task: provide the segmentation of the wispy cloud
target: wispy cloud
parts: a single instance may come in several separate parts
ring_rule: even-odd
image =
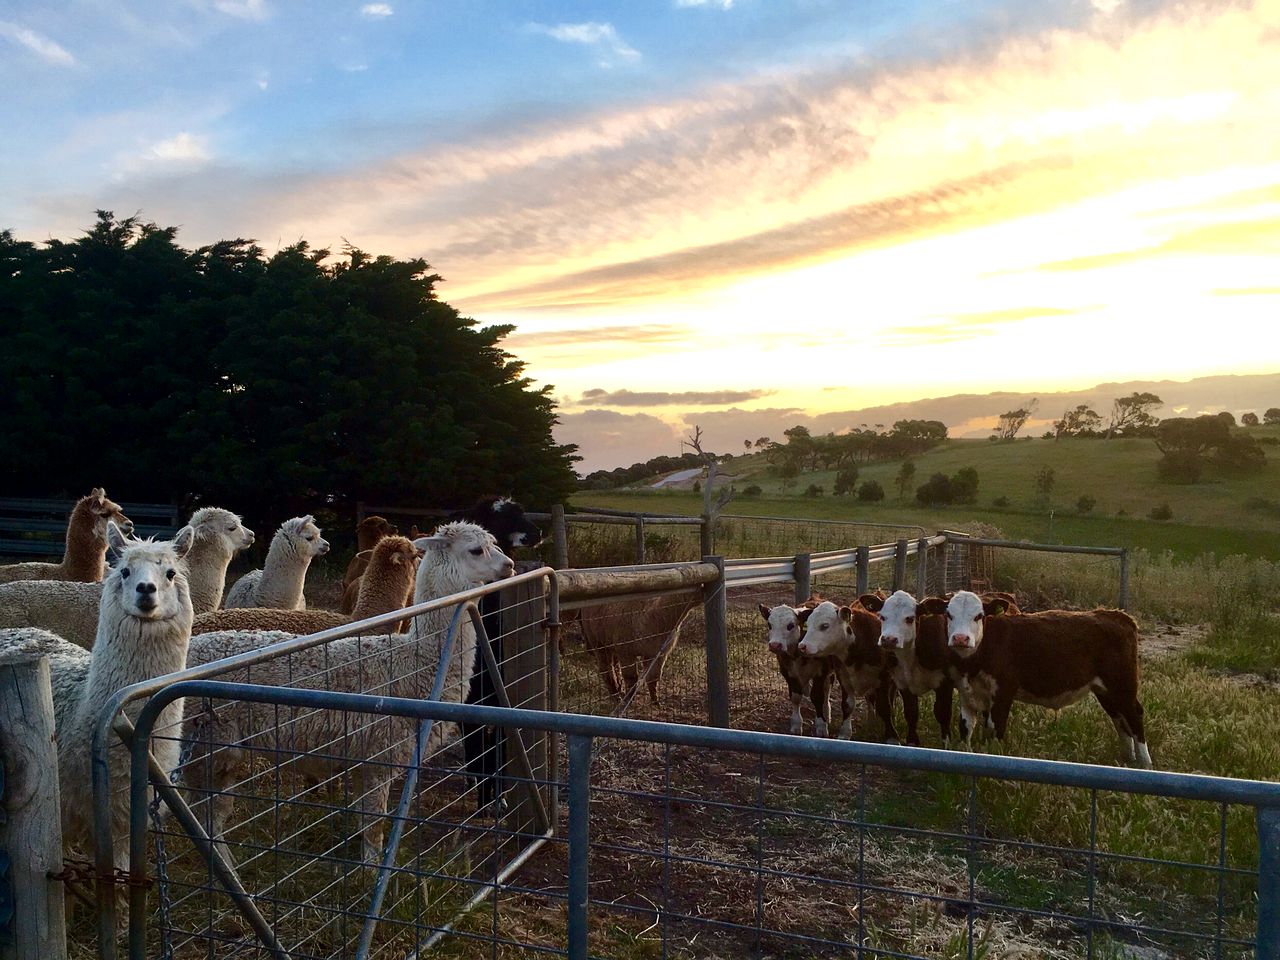
[[[0,21],[0,36],[26,48],[50,64],[61,66],[73,66],[76,62],[74,56],[57,42],[30,29],[8,21]]]
[[[212,156],[207,137],[183,131],[170,138],[158,141],[144,151],[144,159],[173,163],[188,164],[199,163],[209,160]]]
[[[1027,306],[956,314],[929,323],[901,325],[882,331],[877,338],[880,343],[891,346],[909,346],[920,343],[936,344],[951,343],[999,334],[1005,327],[1030,320],[1059,318],[1088,312],[1096,307],[1064,308],[1049,306]]]
[[[706,7],[714,7],[726,11],[732,9],[735,0],[675,0],[675,6],[679,8]]]
[[[584,328],[521,332],[511,335],[504,340],[504,344],[513,347],[548,347],[593,345],[613,343],[624,344],[651,343],[674,343],[687,341],[691,331],[683,325],[649,324],[632,325],[612,325]]]
[[[259,21],[265,20],[269,14],[269,9],[265,0],[215,0],[214,8],[227,15],[240,19]]]
[[[364,5],[360,9],[361,15],[368,18],[379,19],[392,16],[394,11],[391,5],[387,3],[369,3]]]
[[[603,406],[633,406],[650,407],[675,405],[698,406],[726,406],[770,396],[774,391],[761,389],[745,390],[694,391],[676,392],[616,390],[612,391],[598,388],[584,391],[580,403]]]
[[[578,23],[562,23],[555,26],[537,23],[530,24],[528,28],[535,32],[543,34],[561,42],[584,45],[627,61],[635,61],[641,58],[641,53],[623,41],[616,29],[611,23],[591,22]],[[609,61],[603,60],[601,65],[607,65]]]

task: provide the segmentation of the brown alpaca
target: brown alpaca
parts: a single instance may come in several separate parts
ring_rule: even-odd
[[[106,534],[108,521],[113,521],[126,536],[132,533],[133,524],[123,513],[120,506],[107,498],[102,488],[95,488],[89,495],[79,500],[70,514],[66,535],[66,547],[62,561],[56,564],[36,561],[0,566],[0,584],[21,580],[53,580],[98,583],[104,579],[107,545]]]
[[[396,526],[380,516],[375,515],[364,518],[357,528],[357,553],[349,563],[343,578],[344,591],[361,577],[368,565],[370,552],[376,544],[384,538],[398,534]],[[344,605],[342,613],[352,612]]]

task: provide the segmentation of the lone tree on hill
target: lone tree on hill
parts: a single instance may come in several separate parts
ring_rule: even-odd
[[[1047,504],[1056,484],[1056,478],[1053,468],[1046,465],[1041,467],[1038,471],[1035,478],[1035,488],[1038,501],[1043,504]]]
[[[1101,416],[1086,404],[1079,404],[1075,408],[1065,411],[1061,419],[1054,421],[1053,426],[1053,439],[1058,439],[1065,436],[1069,437],[1085,435],[1096,431],[1102,422]]]
[[[1280,408],[1274,407],[1267,409],[1263,416],[1264,423],[1270,425],[1280,423]]]
[[[1158,395],[1148,392],[1136,392],[1128,396],[1116,399],[1113,403],[1113,408],[1108,426],[1107,439],[1128,430],[1140,430],[1153,427],[1160,421],[1150,412],[1164,404]]]
[[[904,499],[913,481],[916,471],[916,466],[912,460],[906,460],[901,465],[895,480],[900,499]]]
[[[1156,431],[1156,445],[1163,455],[1157,469],[1162,480],[1178,483],[1193,483],[1199,480],[1208,455],[1212,452],[1214,462],[1223,469],[1239,472],[1253,472],[1265,466],[1265,454],[1254,438],[1233,431],[1231,425],[1220,415],[1204,415],[1193,418],[1170,418],[1160,423]]]
[[[1241,415],[1240,421],[1243,426],[1250,427],[1254,427],[1259,426],[1260,422],[1258,415],[1253,412],[1246,412]]]
[[[1034,399],[1024,407],[1008,411],[1000,415],[997,425],[993,431],[991,438],[1002,441],[1013,440],[1030,418],[1038,405],[1038,400]]]

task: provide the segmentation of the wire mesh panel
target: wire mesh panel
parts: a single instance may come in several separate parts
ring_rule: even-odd
[[[152,743],[175,742],[183,759],[173,778],[190,809],[196,828],[153,811],[149,832],[157,881],[147,956],[257,955],[263,941],[251,911],[236,903],[214,861],[202,853],[198,835],[208,835],[281,949],[294,958],[405,956],[425,948],[550,831],[549,756],[544,734],[480,724],[427,723],[372,712],[202,697],[186,701],[186,730],[157,728]],[[411,633],[355,637],[313,647],[221,674],[221,680],[315,691],[424,699],[431,691],[443,650],[457,649],[459,667],[445,673],[443,699],[544,710],[548,706],[544,581],[535,579],[484,596],[479,630],[460,606]]]
[[[569,565],[574,568],[598,567],[645,563],[661,563],[699,560],[701,556],[701,534],[699,525],[687,523],[664,523],[662,518],[650,517],[637,521],[611,517],[599,518],[575,515],[565,517],[568,542],[567,553]]]
[[[722,515],[717,519],[714,544],[715,552],[729,558],[782,556],[845,549],[861,544],[892,542],[904,537],[914,539],[926,534],[919,526],[850,521],[834,521],[731,515]]]

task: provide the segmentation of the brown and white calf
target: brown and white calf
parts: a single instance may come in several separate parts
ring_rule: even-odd
[[[859,603],[879,618],[879,645],[893,654],[892,680],[902,697],[907,729],[907,744],[919,746],[920,742],[918,730],[919,698],[930,692],[935,694],[934,713],[944,744],[950,741],[952,707],[954,687],[948,669],[950,657],[944,618],[919,614],[917,600],[908,592],[899,590],[886,599],[870,593],[859,598]]]
[[[1049,611],[1018,616],[999,616],[1009,608],[1003,599],[984,600],[971,592],[961,590],[948,600],[932,597],[919,605],[922,612],[944,614],[961,707],[961,735],[968,746],[976,718],[989,709],[991,726],[1000,740],[1004,738],[1013,701],[1017,700],[1058,710],[1093,693],[1114,724],[1125,758],[1149,769],[1152,763],[1145,736],[1143,708],[1138,698],[1139,673],[1137,624],[1124,611],[1103,609],[1091,611]]]
[[[830,712],[829,695],[834,668],[829,658],[804,656],[798,650],[809,615],[821,599],[813,598],[800,608],[783,604],[771,608],[762,603],[758,605],[759,612],[768,625],[767,641],[769,649],[777,658],[779,671],[787,685],[792,709],[790,732],[798,736],[804,731],[800,704],[807,695],[815,711],[815,735],[826,738],[829,734]]]
[[[857,697],[864,697],[884,724],[886,741],[899,742],[892,718],[892,658],[879,647],[879,622],[877,617],[861,607],[838,606],[830,601],[823,601],[814,608],[807,618],[807,626],[798,648],[804,656],[830,658],[842,690],[842,722],[838,734],[839,739],[851,739],[853,718]]]

